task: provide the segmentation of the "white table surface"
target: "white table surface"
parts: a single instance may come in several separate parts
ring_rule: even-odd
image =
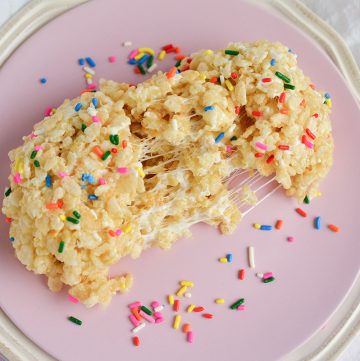
[[[360,65],[360,0],[302,0],[305,4],[321,17],[336,30],[344,39],[353,53],[358,65]],[[22,6],[30,0],[0,0],[0,26],[13,14]],[[346,350],[341,355],[337,361],[360,361],[360,334],[358,334]]]

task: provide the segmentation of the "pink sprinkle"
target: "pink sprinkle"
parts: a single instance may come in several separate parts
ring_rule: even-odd
[[[31,132],[30,137],[32,139],[37,137],[37,135],[33,133],[32,133]]]
[[[72,303],[77,303],[80,301],[78,299],[69,294],[68,297],[69,301],[74,302]]]
[[[17,172],[13,178],[14,182],[16,183],[20,183],[22,179],[21,178],[20,174]]]
[[[260,142],[256,142],[255,144],[259,149],[266,150],[268,149],[267,145],[264,144]]]
[[[93,122],[100,123],[101,121],[101,119],[97,116],[96,115],[92,116],[92,118]]]
[[[293,242],[295,240],[293,236],[289,236],[288,238],[287,236],[287,241],[289,242]]]
[[[273,273],[272,272],[268,272],[263,275],[263,279],[265,279],[269,278],[273,276]]]
[[[160,312],[155,312],[154,314],[155,318],[163,318],[163,314]]]
[[[139,52],[136,48],[135,50],[131,51],[128,57],[129,60],[133,59]]]
[[[118,169],[117,167],[117,172],[122,173],[120,174],[124,174],[128,173],[128,167],[119,167]]]
[[[69,175],[65,172],[59,172],[58,175],[63,178]]]
[[[137,301],[132,303],[128,306],[130,309],[134,308],[141,307],[141,305],[142,305],[140,301]]]
[[[93,90],[98,86],[94,83],[92,84],[88,84],[87,89],[92,90]]]
[[[164,320],[164,318],[156,318],[155,323],[162,323]]]
[[[105,185],[106,183],[106,182],[104,178],[99,178],[99,184],[101,185]]]
[[[194,332],[191,331],[187,332],[187,340],[189,343],[193,343],[194,338],[193,333]]]
[[[155,319],[147,314],[141,310],[139,312],[140,316],[144,318],[146,320],[151,323],[155,323]]]
[[[115,232],[116,235],[119,236],[122,234],[122,230],[121,229],[117,229]]]
[[[155,308],[159,306],[160,306],[160,302],[158,301],[153,301],[151,304],[152,307]]]
[[[242,311],[244,311],[246,309],[245,305],[241,305],[237,307],[237,310]]]
[[[110,55],[108,59],[110,63],[112,63],[116,62],[117,59],[116,56],[112,55],[111,57]]]
[[[137,320],[135,316],[133,315],[129,315],[129,319],[134,326],[136,327],[142,322],[138,320]]]
[[[49,106],[50,107],[47,107],[44,113],[45,118],[46,117],[51,115],[52,111],[53,108]]]
[[[229,153],[231,153],[233,149],[231,145],[227,145],[226,147],[226,151]]]
[[[306,144],[304,145],[310,149],[313,149],[314,146],[315,145],[307,140],[303,140],[305,141],[302,143]]]
[[[38,145],[33,148],[37,151],[39,151],[45,149],[42,147],[44,146]]]

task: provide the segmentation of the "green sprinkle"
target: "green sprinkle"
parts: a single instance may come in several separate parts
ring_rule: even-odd
[[[63,253],[64,248],[65,244],[64,241],[60,241],[59,245],[58,250],[59,253]]]
[[[233,50],[231,50],[227,49],[226,51],[225,49],[225,54],[230,55],[235,55],[233,56],[239,55],[239,51]]]
[[[40,162],[37,160],[34,161],[34,166],[36,167],[40,167]]]
[[[119,137],[116,133],[116,135],[110,135],[109,138],[111,143],[115,145],[118,145],[119,143]]]
[[[5,195],[5,197],[8,197],[11,193],[12,191],[10,187],[6,190]]]
[[[143,68],[142,64],[139,64],[137,65],[140,70],[141,74],[145,75],[146,73],[144,67]]]
[[[81,126],[81,130],[84,132],[87,127],[85,124],[82,124]]]
[[[289,89],[294,90],[295,88],[295,86],[290,84],[284,84],[284,88],[287,89]]]
[[[110,151],[106,151],[102,157],[102,158],[100,159],[105,160],[110,156],[111,152]]]
[[[151,55],[150,56],[147,61],[147,65],[146,63],[147,68],[150,68],[151,67],[153,63],[154,57],[155,56]]]
[[[237,138],[238,137],[234,136],[233,137],[232,136],[230,140],[233,141],[237,140]]]
[[[305,204],[310,204],[310,200],[308,196],[306,195],[303,201]]]
[[[245,299],[244,301],[244,298],[242,298],[238,300],[229,307],[234,310],[235,309],[237,309],[237,307],[244,303]]]
[[[142,306],[139,308],[144,312],[150,316],[154,315],[153,314],[152,311],[147,308],[148,307]]]
[[[181,63],[181,60],[178,60],[175,65],[175,67],[179,67]]]
[[[77,211],[73,211],[73,215],[78,219],[82,218],[81,217],[81,216]]]
[[[82,325],[82,321],[72,316],[71,316],[67,318],[69,319],[68,320],[78,325]]]
[[[274,277],[270,277],[270,278],[263,279],[263,283],[269,283],[274,281],[276,279]]]
[[[35,150],[33,151],[32,152],[30,158],[30,159],[34,159],[36,157],[37,153],[37,151]]]
[[[66,217],[66,221],[67,219],[70,223],[71,222],[75,224],[79,224],[81,222],[79,220],[71,217]]]
[[[284,82],[289,83],[290,83],[290,79],[283,74],[277,71],[276,70],[275,75],[284,81]]]

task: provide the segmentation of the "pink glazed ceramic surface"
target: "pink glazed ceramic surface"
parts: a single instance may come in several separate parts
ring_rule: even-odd
[[[97,61],[96,76],[134,83],[144,80],[125,62],[129,49],[121,46],[123,41],[132,40],[134,47],[150,46],[156,49],[169,42],[181,46],[183,53],[190,53],[198,49],[223,47],[230,41],[251,41],[264,38],[285,43],[298,55],[299,64],[319,88],[330,92],[334,103],[332,117],[336,147],[334,167],[321,187],[322,197],[303,207],[309,213],[306,219],[295,214],[296,202],[278,192],[249,214],[232,236],[222,236],[216,230],[204,225],[193,226],[193,238],[178,241],[171,251],[152,249],[144,253],[139,260],[124,259],[112,268],[112,274],[132,272],[135,278],[134,287],[128,295],[115,297],[107,309],[96,307],[90,309],[67,301],[66,290],[56,295],[47,290],[45,279],[29,272],[14,258],[6,223],[1,228],[0,261],[0,306],[20,329],[37,344],[59,360],[66,361],[124,360],[131,361],[156,360],[230,360],[263,361],[278,360],[321,329],[349,290],[359,270],[358,204],[359,200],[360,169],[356,157],[360,132],[359,109],[343,79],[327,55],[311,40],[292,25],[263,9],[245,1],[229,0],[221,3],[204,1],[163,2],[156,0],[146,4],[141,1],[101,0],[80,6],[55,19],[29,38],[11,57],[0,70],[1,148],[1,189],[6,188],[9,169],[8,150],[21,144],[21,137],[31,131],[33,124],[41,119],[45,108],[49,105],[56,107],[67,97],[75,97],[84,86],[83,73],[77,62],[78,57],[91,56]],[[149,325],[139,333],[141,348],[132,346],[127,304],[139,299],[146,304],[157,298],[166,303],[166,295],[175,292],[181,279],[192,279],[195,284],[191,299],[182,298],[181,311],[183,322],[189,322],[194,332],[194,344],[187,343],[183,333],[172,328],[174,313],[168,305],[164,312],[166,320],[162,325]],[[260,232],[251,227],[253,223],[273,224],[279,217],[285,221],[282,231]],[[203,306],[215,317],[206,320],[196,313],[189,314],[184,311],[189,302]],[[256,267],[253,271],[247,266],[246,250],[249,245],[255,246]],[[263,284],[254,273],[272,271],[277,279],[274,283]],[[230,311],[229,304],[241,297],[246,299],[246,311]],[[318,215],[322,217],[323,227],[319,232],[313,229],[313,218]],[[216,259],[228,253],[233,253],[233,263],[221,264]],[[70,314],[84,321],[80,328],[66,320]],[[342,228],[339,234],[332,233],[325,226],[333,222]],[[241,282],[237,277],[239,268],[246,268],[246,278]],[[213,300],[218,297],[226,298],[225,305],[216,305]],[[109,55],[116,55],[119,60],[111,65],[108,61]],[[164,69],[174,63],[170,58],[159,67]],[[49,82],[43,86],[37,80],[45,76]],[[287,236],[295,236],[295,243],[286,242]]]

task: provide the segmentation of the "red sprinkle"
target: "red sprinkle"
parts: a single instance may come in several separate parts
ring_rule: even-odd
[[[187,56],[180,54],[178,55],[176,55],[175,58],[177,60],[182,60]]]
[[[286,94],[287,93],[283,92],[280,94],[279,101],[280,103],[284,103],[286,98]]]
[[[128,141],[124,140],[122,142],[122,147],[124,150],[127,146],[127,142]]]
[[[287,145],[280,145],[279,144],[278,149],[283,150],[289,150],[290,147]]]
[[[305,99],[303,99],[299,105],[300,107],[305,105]]]
[[[136,347],[140,345],[140,340],[138,336],[134,336],[133,339],[133,343],[135,347],[136,345]]]
[[[174,301],[173,310],[176,312],[178,312],[180,308],[180,300],[176,300]]]
[[[139,67],[137,65],[134,69],[134,71],[136,74],[140,74],[141,72]]]
[[[63,200],[61,199],[60,198],[57,202],[58,208],[62,208],[64,204]]]
[[[192,310],[195,312],[202,312],[204,309],[204,307],[200,306],[196,307]]]
[[[240,280],[244,280],[245,276],[245,269],[240,269],[239,274],[238,276]]]
[[[272,80],[272,78],[263,78],[262,81],[263,82],[265,83],[273,81]]]
[[[173,48],[173,44],[167,44],[163,46],[162,49],[163,50],[167,51],[168,50]]]
[[[318,113],[314,113],[313,115],[316,119],[317,118],[319,117]]]
[[[188,58],[187,61],[188,65],[189,64],[192,62],[192,58]]]
[[[217,84],[218,78],[216,76],[212,76],[214,77],[210,78],[210,82],[215,84],[216,82]]]
[[[286,108],[282,108],[280,111],[281,114],[283,114],[287,115],[289,112],[290,111]]]
[[[190,69],[190,68],[191,67],[187,66],[180,71],[183,72],[184,72]]]
[[[303,210],[300,208],[296,208],[296,212],[303,217],[307,217],[307,213]]]
[[[255,116],[262,116],[263,114],[263,112],[259,111],[252,111],[252,115]]]
[[[258,158],[265,156],[264,155],[264,153],[263,153],[257,152],[259,153],[255,153],[255,157]]]
[[[236,72],[232,72],[231,74],[231,78],[233,79],[237,79],[238,78],[238,74]]]
[[[240,110],[241,110],[240,106],[235,106],[235,112],[236,114],[240,114]]]
[[[274,155],[273,153],[272,155],[271,155],[267,158],[266,163],[270,164],[271,163],[273,162],[275,156]]]
[[[311,129],[306,128],[306,132],[309,137],[314,140],[316,139],[316,136],[309,130]]]
[[[11,223],[12,222],[12,218],[8,217],[6,217],[5,220],[6,223]]]
[[[117,153],[118,152],[117,148],[112,148],[111,151],[113,153]]]
[[[202,315],[204,318],[211,319],[214,317],[213,314],[206,313]]]
[[[109,230],[109,232],[108,232],[111,237],[115,237],[116,235],[116,234],[113,230]]]
[[[332,232],[338,233],[340,230],[341,229],[337,226],[333,224],[329,224],[328,227]]]
[[[304,145],[307,141],[307,139],[305,135],[303,135],[301,139],[301,141]]]

